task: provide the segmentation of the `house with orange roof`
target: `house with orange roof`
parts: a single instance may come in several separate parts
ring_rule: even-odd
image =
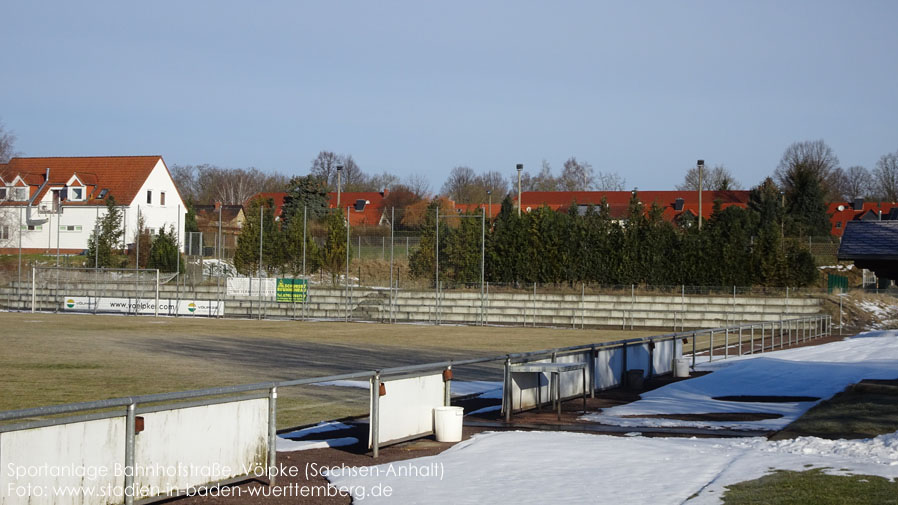
[[[861,198],[858,198],[851,202],[833,202],[828,204],[827,213],[830,217],[831,227],[831,234],[837,237],[841,237],[849,221],[875,221],[898,220],[898,202],[868,202]]]
[[[109,196],[113,197],[123,213],[123,246],[133,243],[139,216],[151,232],[174,227],[183,248],[185,206],[162,157],[156,156],[120,156],[13,158],[7,163],[0,165],[0,253],[24,252],[76,254],[85,250],[96,223],[105,215]]]
[[[341,192],[339,206],[336,192],[328,193],[328,208],[335,209],[339,207],[341,214],[349,216],[349,223],[351,227],[368,226],[381,226],[390,222],[385,210],[384,200],[390,192],[386,189],[380,192]],[[287,194],[286,192],[263,192],[250,197],[244,205],[248,206],[249,202],[258,198],[271,199],[274,205],[274,215],[276,220],[280,219],[283,213],[283,208]]]

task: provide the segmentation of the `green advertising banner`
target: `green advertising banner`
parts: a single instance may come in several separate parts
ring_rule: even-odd
[[[302,303],[306,302],[307,292],[307,280],[303,279],[282,278],[278,278],[276,286],[276,301],[279,302],[293,303],[297,302]]]

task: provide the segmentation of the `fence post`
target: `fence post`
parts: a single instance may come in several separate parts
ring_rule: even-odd
[[[696,334],[697,333],[693,332],[692,337],[692,367],[693,371],[695,369],[696,361]]]
[[[711,330],[709,336],[709,362],[713,361],[713,340],[714,332],[715,331]]]
[[[581,329],[584,329],[585,325],[585,283],[581,283]]]
[[[724,359],[728,359],[728,347],[729,331],[730,331],[728,326],[725,330],[725,334],[724,355]]]
[[[742,353],[743,342],[742,344],[743,336],[743,327],[739,325],[738,332],[738,355],[742,357],[743,351]]]
[[[374,458],[377,458],[379,454],[379,413],[380,381],[380,372],[376,370],[374,377],[372,378],[371,399],[371,410],[370,415],[372,446],[372,454]]]
[[[31,312],[35,314],[36,308],[36,267],[32,266],[32,286],[31,293],[32,295]]]
[[[269,486],[275,486],[276,473],[275,469],[276,465],[277,440],[276,425],[277,386],[272,386],[269,391],[269,403],[268,407],[269,413],[269,423],[268,430],[269,448],[267,466],[268,466]]]
[[[590,393],[590,398],[595,398],[595,386],[596,382],[595,375],[597,367],[596,366],[596,361],[597,357],[596,354],[595,345],[591,346],[589,363],[590,371],[589,369],[590,379],[589,389]]]
[[[157,267],[155,278],[155,302],[154,317],[158,317],[159,305],[159,270]],[[175,315],[177,315],[178,309],[177,304],[175,310]],[[179,304],[179,300],[175,303]]]
[[[125,460],[124,485],[124,496],[126,505],[133,505],[135,495],[134,491],[135,447],[136,417],[136,403],[132,403],[127,406],[126,423]]]

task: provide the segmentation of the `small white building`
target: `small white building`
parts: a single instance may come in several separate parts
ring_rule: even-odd
[[[109,196],[114,196],[116,206],[123,211],[123,245],[134,244],[139,214],[143,218],[145,225],[153,233],[162,228],[174,227],[183,251],[186,209],[162,156],[111,156],[107,157],[74,157],[12,158],[7,164],[0,164],[0,253],[9,254],[20,250],[29,253],[52,253],[77,254],[88,248],[89,239],[99,218],[105,215]]]

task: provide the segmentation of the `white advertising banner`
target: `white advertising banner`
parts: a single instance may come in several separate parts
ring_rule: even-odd
[[[263,298],[275,300],[276,292],[276,278],[256,278],[234,277],[228,277],[227,281],[226,295],[231,296],[251,296],[258,297],[261,288]]]
[[[152,315],[156,314],[156,299],[145,299],[100,297],[88,297],[66,296],[63,300],[63,309],[67,311],[80,312],[108,312],[132,314],[143,314]],[[181,300],[165,299],[160,299],[158,313],[162,315],[181,315],[214,316],[224,315],[224,302],[186,299]]]

